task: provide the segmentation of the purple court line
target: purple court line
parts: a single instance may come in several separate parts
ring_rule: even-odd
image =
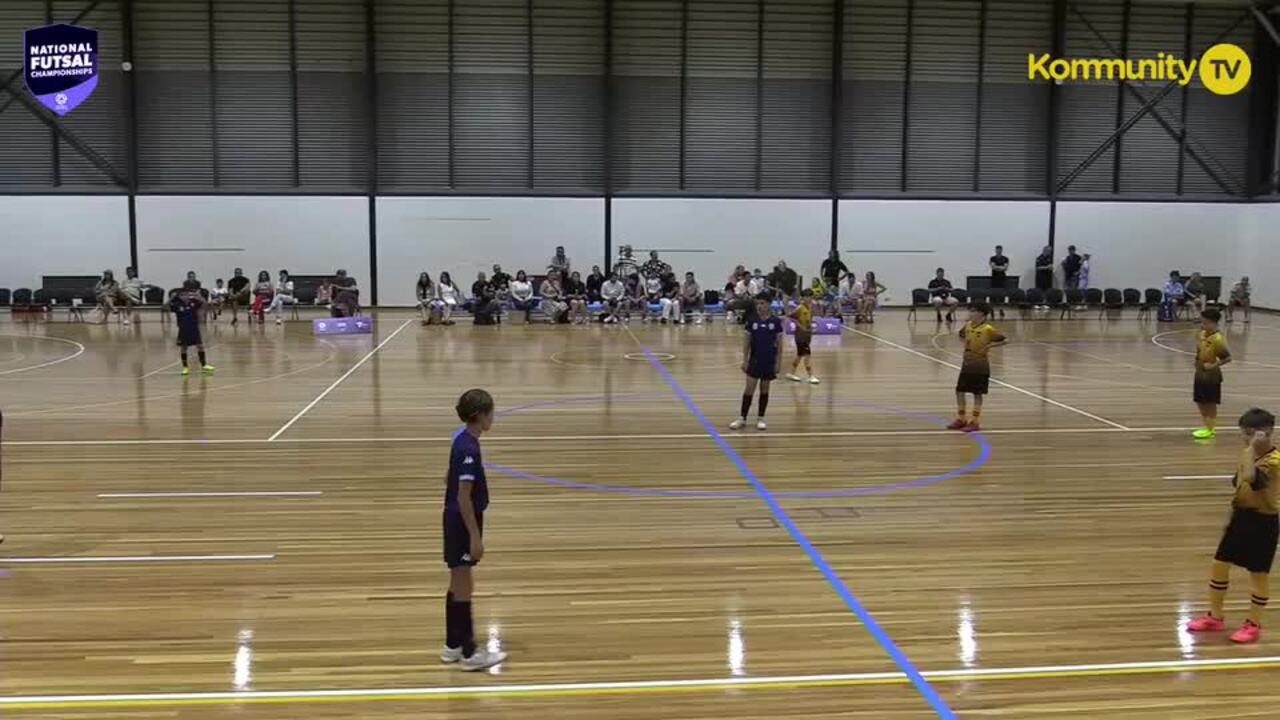
[[[770,493],[776,497],[788,499],[805,499],[864,496],[889,493],[932,485],[975,472],[990,460],[992,448],[987,438],[980,433],[966,435],[979,446],[979,454],[964,466],[940,474],[890,484],[823,491],[799,491]],[[759,496],[755,492],[698,490],[673,490],[607,485],[575,481],[535,474],[493,463],[485,463],[490,469],[515,478],[575,489],[589,490],[608,493],[661,497],[678,497],[724,499],[755,499]],[[594,402],[604,399],[629,400],[655,396],[647,393],[609,396],[591,396],[543,401],[505,409],[495,414],[502,416],[533,408],[570,404]],[[913,418],[944,428],[948,421],[936,416],[893,407],[858,401],[846,401],[849,404]]]

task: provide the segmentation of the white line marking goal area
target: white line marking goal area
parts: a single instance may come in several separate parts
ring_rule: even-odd
[[[411,319],[405,321],[328,387],[273,434],[269,437],[267,441],[275,441],[307,413],[393,339],[411,323]]]
[[[993,377],[990,382],[1049,404],[1074,413],[1119,430],[1131,430],[1131,428],[1108,419],[1033,392],[1029,391]],[[934,357],[878,336],[844,325],[845,330],[854,334],[862,336],[927,360],[960,371],[960,366]]]
[[[0,565],[71,564],[119,563],[155,563],[267,561],[276,560],[276,554],[267,554],[194,555],[154,555],[132,556],[74,556],[52,557],[28,557],[0,558]]]
[[[162,498],[218,498],[241,497],[310,497],[323,495],[323,491],[251,491],[241,492],[228,491],[224,492],[136,492],[100,493],[96,497],[107,499],[139,499]]]

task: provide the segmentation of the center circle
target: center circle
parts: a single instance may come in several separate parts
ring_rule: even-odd
[[[884,494],[932,485],[973,473],[985,465],[990,459],[993,450],[986,437],[979,432],[958,435],[971,441],[978,449],[977,455],[963,466],[938,474],[888,484],[819,491],[783,491],[770,493],[773,497],[790,499],[846,497]],[[755,491],[682,490],[611,485],[575,481],[530,473],[518,469],[487,462],[488,467],[495,471],[515,478],[568,488],[610,493],[647,496],[734,499],[756,499],[760,497]],[[622,401],[653,398],[654,394],[634,394],[568,398],[537,402],[497,411],[496,416],[512,415],[523,411],[563,405],[609,401]],[[946,419],[905,409],[852,400],[847,404],[914,419],[944,430],[948,423]]]

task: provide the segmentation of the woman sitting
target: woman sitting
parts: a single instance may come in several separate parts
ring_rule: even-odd
[[[539,293],[542,299],[540,308],[550,324],[568,323],[568,315],[569,305],[564,299],[564,291],[560,281],[559,272],[552,270],[542,284]]]
[[[332,286],[327,278],[322,278],[316,289],[314,304],[321,307],[330,305],[332,298]]]
[[[1234,284],[1230,291],[1229,298],[1226,309],[1227,322],[1232,322],[1234,318],[1234,309],[1238,307],[1243,309],[1245,323],[1249,323],[1251,319],[1251,294],[1252,290],[1249,277],[1244,275],[1239,282]]]
[[[111,270],[105,270],[100,280],[95,284],[94,293],[101,316],[100,323],[105,323],[110,315],[115,312],[116,303],[120,300],[120,288]]]
[[[679,299],[682,312],[693,316],[696,324],[702,324],[705,311],[705,298],[693,272],[686,272],[684,282],[681,286]]]
[[[262,269],[258,274],[256,283],[253,290],[253,300],[249,312],[251,322],[255,318],[261,323],[265,324],[265,311],[272,302],[275,291],[268,272]]]
[[[149,285],[140,280],[135,267],[126,267],[126,278],[120,289],[119,299],[126,305],[126,309],[123,321],[123,325],[129,325],[132,321],[137,319],[137,306],[144,304],[144,294]]]
[[[519,270],[514,280],[509,284],[508,289],[511,298],[513,309],[524,313],[524,323],[529,325],[531,312],[534,306],[533,298],[534,294],[532,285],[528,280],[524,270]]]
[[[673,324],[683,324],[683,315],[680,300],[680,285],[676,280],[673,272],[667,271],[661,276],[661,287],[658,300],[660,308],[660,323],[665,324],[669,321]]]
[[[283,321],[282,315],[284,306],[297,304],[294,294],[295,285],[286,270],[280,270],[279,275],[279,280],[275,288],[274,294],[268,310],[275,316],[276,325],[280,325]]]
[[[416,297],[421,316],[421,325],[426,326],[439,321],[440,313],[436,304],[437,298],[436,286],[427,272],[421,272],[415,288]]]
[[[354,317],[360,313],[359,298],[359,290],[355,278],[348,275],[344,269],[339,269],[332,284],[332,300],[330,308],[331,317]]]
[[[565,285],[564,290],[569,306],[569,313],[570,321],[574,324],[587,324],[590,320],[587,308],[588,292],[586,285],[582,280],[579,272],[573,271]]]
[[[456,323],[450,318],[460,304],[462,296],[461,292],[453,282],[448,272],[441,272],[436,287],[437,302],[441,315],[442,324],[451,326]]]

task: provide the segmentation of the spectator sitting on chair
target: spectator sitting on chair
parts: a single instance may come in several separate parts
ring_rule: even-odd
[[[186,279],[184,283],[184,288],[186,287],[185,283],[188,282],[195,283],[195,289],[198,290],[202,288],[202,284],[198,279],[196,274],[194,270],[189,270],[186,274]]]
[[[624,321],[629,322],[631,310],[638,312],[643,320],[647,320],[648,310],[648,303],[645,283],[640,275],[636,274],[629,277],[625,283],[627,288],[625,303],[628,311]]]
[[[995,248],[995,253],[989,260],[989,265],[991,272],[991,289],[1006,289],[1007,275],[1009,264],[1009,258],[1004,255],[1002,246],[997,245]]]
[[[98,304],[98,309],[101,314],[101,323],[106,323],[110,315],[115,312],[115,305],[120,299],[121,291],[112,271],[106,269],[94,288],[94,294]]]
[[[602,298],[601,293],[601,287],[605,281],[605,277],[601,270],[600,266],[596,265],[592,267],[592,272],[587,278],[586,283],[587,299],[591,302],[600,302]]]
[[[553,257],[547,267],[548,271],[556,271],[562,279],[570,277],[570,260],[566,257],[564,246],[557,246]]]
[[[939,323],[943,320],[941,309],[944,305],[947,309],[946,322],[951,323],[954,318],[954,309],[960,302],[950,293],[953,287],[951,282],[945,278],[945,272],[943,268],[937,268],[935,278],[929,282],[928,287],[931,297],[931,303],[935,308]]]
[[[451,319],[453,313],[460,305],[462,293],[453,282],[450,275],[447,271],[441,271],[436,286],[436,294],[442,317],[442,325],[451,326],[456,323]]]
[[[564,289],[557,271],[552,270],[540,286],[539,293],[542,299],[540,309],[550,324],[567,323],[569,305],[564,299]]]
[[[1203,312],[1207,301],[1205,284],[1199,272],[1193,272],[1190,278],[1186,283],[1184,287],[1185,301],[1191,304],[1195,310],[1197,316]]]
[[[529,325],[531,312],[534,307],[533,299],[534,295],[533,288],[524,270],[519,270],[514,280],[510,282],[509,289],[513,310],[524,312],[524,323]]]
[[[1245,323],[1251,323],[1251,284],[1248,276],[1243,276],[1240,281],[1234,284],[1230,291],[1227,307],[1227,322],[1234,322],[1234,310],[1237,306],[1243,309]]]
[[[222,278],[215,279],[215,285],[210,294],[209,310],[212,311],[215,320],[219,316],[222,309],[226,303],[228,295],[228,291]]]
[[[236,267],[233,272],[233,277],[227,282],[227,301],[230,306],[233,315],[231,325],[236,325],[238,321],[238,308],[242,305],[247,307],[251,302],[250,279],[245,276],[242,268]]]
[[[663,279],[666,273],[662,275],[650,276],[645,275],[643,284],[644,292],[644,302],[641,308],[643,322],[648,322],[651,318],[651,306],[656,304],[659,305],[659,316],[661,319],[661,300],[663,296]]]
[[[1078,254],[1075,245],[1068,246],[1068,253],[1061,264],[1064,275],[1064,283],[1065,289],[1080,289],[1080,270],[1084,259]]]
[[[568,280],[564,285],[565,298],[568,302],[570,322],[574,324],[586,324],[591,321],[587,309],[588,292],[586,284],[582,280],[580,274],[576,271],[571,273]]]
[[[145,292],[150,286],[139,279],[136,268],[131,266],[126,268],[126,278],[120,289],[120,299],[126,304],[126,313],[123,321],[124,325],[129,325],[137,316],[136,307],[145,303]]]
[[[477,273],[477,279],[473,283],[471,287],[471,299],[463,303],[464,309],[474,312],[476,307],[487,297],[491,298],[495,296],[492,286],[488,280],[485,273],[482,271]]]
[[[616,273],[611,273],[608,278],[601,286],[601,296],[604,307],[604,312],[602,316],[602,321],[607,324],[614,324],[618,322],[621,316],[628,312],[624,304],[625,303],[626,287],[618,278]]]
[[[785,261],[779,260],[773,272],[768,276],[768,284],[781,293],[783,302],[796,298],[799,290],[799,279],[797,273],[788,267]]]
[[[724,304],[727,312],[733,320],[740,322],[751,310],[754,304],[754,300],[749,291],[750,274],[739,264],[736,277],[730,286],[726,288],[726,294]]]
[[[734,296],[738,282],[745,276],[749,276],[743,265],[738,264],[727,279],[724,289],[724,296],[729,297]]]
[[[415,293],[421,318],[421,324],[426,327],[439,319],[442,308],[437,304],[438,298],[436,286],[427,272],[421,272],[415,287]]]
[[[293,305],[297,303],[294,293],[295,284],[286,270],[279,270],[279,277],[271,303],[268,310],[275,316],[275,321],[278,326],[284,322],[282,316],[285,305]]]
[[[510,275],[504,272],[499,264],[493,264],[492,271],[489,281],[493,288],[495,293],[495,298],[500,300],[508,294],[510,284],[512,279]]]
[[[692,271],[685,273],[684,281],[681,285],[678,299],[680,304],[681,319],[683,323],[683,314],[689,314],[693,316],[695,324],[702,324],[705,313],[705,298],[703,292]]]
[[[257,318],[260,323],[265,324],[265,311],[272,302],[275,291],[267,271],[263,270],[259,272],[253,292],[253,300],[250,310],[250,320]]]
[[[661,324],[665,324],[669,321],[673,324],[682,324],[683,318],[680,302],[680,284],[676,279],[673,272],[666,272],[661,279],[658,300],[660,307],[659,315]]]
[[[328,278],[322,278],[317,286],[314,303],[317,306],[325,306],[329,305],[332,299],[332,287]]]
[[[747,287],[747,291],[752,299],[752,307],[754,310],[754,302],[757,297],[770,291],[771,287],[768,280],[764,275],[760,268],[755,268],[748,280]]]
[[[842,311],[844,304],[848,306],[850,311],[855,315],[855,322],[857,315],[860,301],[862,297],[864,289],[864,283],[856,274],[851,272],[845,276],[844,281],[838,290],[840,300],[840,304]]]
[[[359,289],[355,278],[348,275],[346,269],[338,269],[332,285],[333,298],[330,306],[331,316],[336,317],[353,317],[360,313],[359,296]]]
[[[486,280],[484,272],[479,272],[477,281],[472,285],[472,299],[467,304],[473,315],[473,325],[492,325],[497,324],[500,317],[501,306],[496,299],[496,290],[490,282]]]
[[[862,286],[862,291],[859,300],[855,322],[874,323],[874,313],[878,304],[878,299],[887,289],[883,284],[879,283],[874,272],[867,270]]]
[[[1164,284],[1163,291],[1165,300],[1172,301],[1180,305],[1185,304],[1186,300],[1185,288],[1181,280],[1180,271],[1176,270],[1170,272],[1168,281]]]

